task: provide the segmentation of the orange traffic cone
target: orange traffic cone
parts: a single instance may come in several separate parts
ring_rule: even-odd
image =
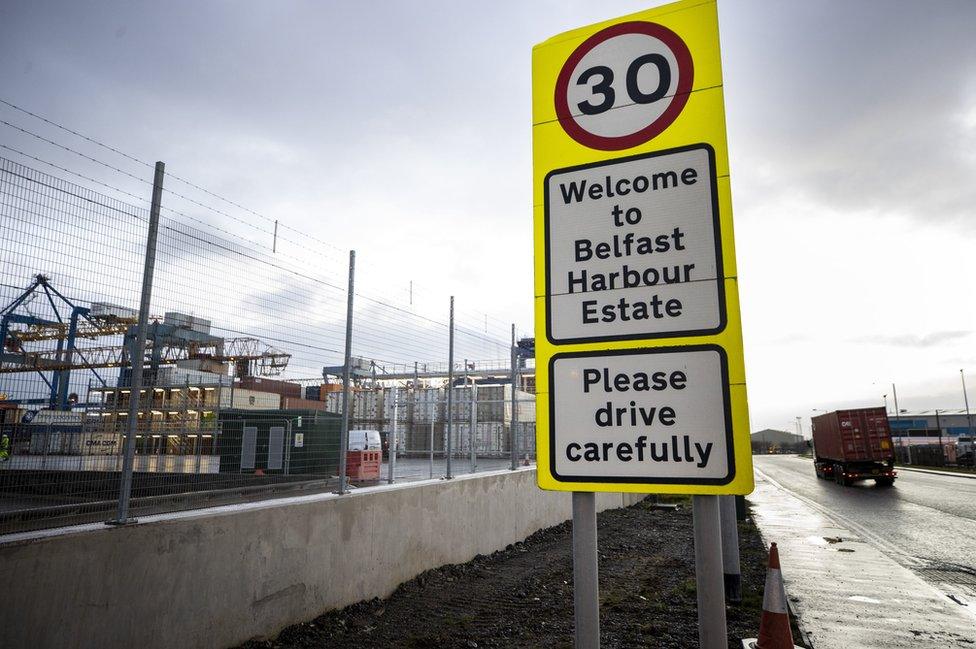
[[[786,594],[781,572],[778,551],[776,543],[771,543],[769,554],[768,569],[764,589],[763,608],[758,639],[755,649],[793,649],[794,647],[787,606]]]

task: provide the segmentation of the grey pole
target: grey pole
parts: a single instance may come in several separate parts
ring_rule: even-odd
[[[892,383],[893,398],[894,398],[895,415],[896,421],[900,421],[900,412],[898,404],[896,385]],[[912,465],[912,460],[911,437],[909,432],[908,438],[909,436],[907,451],[907,464]]]
[[[470,432],[469,436],[470,440],[470,472],[474,474],[477,470],[476,443],[477,414],[478,402],[478,393],[477,384],[475,383],[470,387],[471,393],[470,422]]]
[[[388,483],[393,485],[394,481],[397,447],[398,411],[398,388],[394,385],[391,389],[391,398],[393,399],[392,420],[389,436],[389,444]]]
[[[695,495],[693,499],[693,516],[699,631],[699,649],[724,649],[728,646],[725,603],[722,570],[721,524],[718,497],[709,495]]]
[[[419,382],[418,364],[415,360],[414,367],[413,387],[411,391],[410,420],[409,432],[405,436],[405,452],[410,445],[417,446],[421,439],[419,436],[420,432],[417,425],[417,418],[419,403],[419,393],[420,395]]]
[[[460,399],[459,404],[459,416],[463,409],[461,405],[463,402],[463,395],[468,394],[468,359],[464,358],[462,367],[463,369],[463,376],[462,391],[459,396]],[[459,428],[458,443],[458,450],[463,457],[463,446],[461,430]]]
[[[512,386],[511,401],[511,427],[510,444],[511,462],[510,469],[514,471],[517,467],[517,456],[518,452],[517,441],[518,409],[517,386],[518,378],[515,324],[513,323],[511,327],[511,382]]]
[[[446,479],[452,479],[452,463],[453,407],[454,353],[454,296],[450,296],[449,334],[448,379],[446,402],[447,413],[446,466]]]
[[[347,317],[346,322],[343,379],[342,414],[340,440],[339,463],[339,485],[337,493],[342,494],[347,493],[346,486],[346,475],[349,432],[349,409],[352,337],[355,263],[355,251],[351,249],[349,259],[349,270],[347,304]]]
[[[742,599],[741,577],[738,534],[736,516],[735,496],[729,495],[718,496],[720,501],[721,533],[725,595],[728,602],[736,604],[741,603]]]
[[[432,479],[434,475],[434,432],[435,406],[434,399],[431,399],[430,416],[429,448],[429,477]]]
[[[970,440],[970,447],[973,454],[973,466],[976,467],[976,438],[974,438],[972,421],[968,401],[968,395],[967,393],[963,369],[960,369],[960,373],[964,397],[967,420],[967,424]]]
[[[285,458],[284,460],[285,468],[284,472],[286,476],[290,474],[290,462],[291,450],[293,443],[293,438],[292,419],[285,419],[286,429],[286,435]]]
[[[572,509],[573,521],[572,525],[574,597],[575,649],[599,649],[600,643],[598,567],[598,548],[595,494],[591,492],[572,492]]]
[[[130,387],[130,401],[127,422],[124,453],[117,518],[107,523],[121,525],[136,521],[129,517],[129,510],[137,429],[144,358],[156,252],[160,208],[165,166],[163,162],[157,161],[155,167],[146,250],[144,258],[144,267],[134,353],[131,360]]]

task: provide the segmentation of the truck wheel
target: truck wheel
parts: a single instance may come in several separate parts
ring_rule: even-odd
[[[848,486],[848,482],[843,475],[843,468],[839,465],[834,465],[834,477],[836,484],[844,486]]]

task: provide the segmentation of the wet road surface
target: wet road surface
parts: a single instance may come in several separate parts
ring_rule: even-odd
[[[967,588],[969,597],[976,601],[976,479],[899,470],[894,487],[878,487],[870,480],[847,487],[815,477],[811,460],[792,456],[756,456],[755,466],[786,489],[817,504],[832,518],[853,529],[907,567],[917,572],[924,578],[939,581],[951,578]]]
[[[768,541],[779,541],[789,594],[815,641],[815,646],[901,647],[930,646],[976,647],[976,479],[901,471],[894,487],[878,488],[872,482],[846,487],[815,478],[811,460],[788,456],[756,456],[757,490],[749,499],[756,507],[756,520]]]

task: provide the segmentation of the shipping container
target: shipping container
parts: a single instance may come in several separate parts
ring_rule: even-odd
[[[275,393],[285,397],[302,398],[302,387],[300,384],[291,382],[258,377],[242,377],[238,384],[241,388]]]
[[[326,411],[327,403],[320,401],[289,397],[281,397],[281,407],[285,410],[307,410]]]
[[[235,387],[233,388],[223,388],[220,393],[220,409],[267,410],[280,410],[282,396],[276,393],[245,389]]]
[[[91,317],[109,319],[136,320],[138,317],[138,310],[106,302],[91,302],[90,313]]]
[[[812,422],[815,472],[819,478],[833,479],[840,484],[848,485],[858,480],[873,479],[880,486],[890,486],[895,481],[894,454],[888,418],[884,408],[863,408],[848,410],[841,410],[813,417]]]
[[[166,312],[164,315],[164,324],[172,326],[191,330],[199,333],[210,334],[211,321],[209,320],[177,312]]]

